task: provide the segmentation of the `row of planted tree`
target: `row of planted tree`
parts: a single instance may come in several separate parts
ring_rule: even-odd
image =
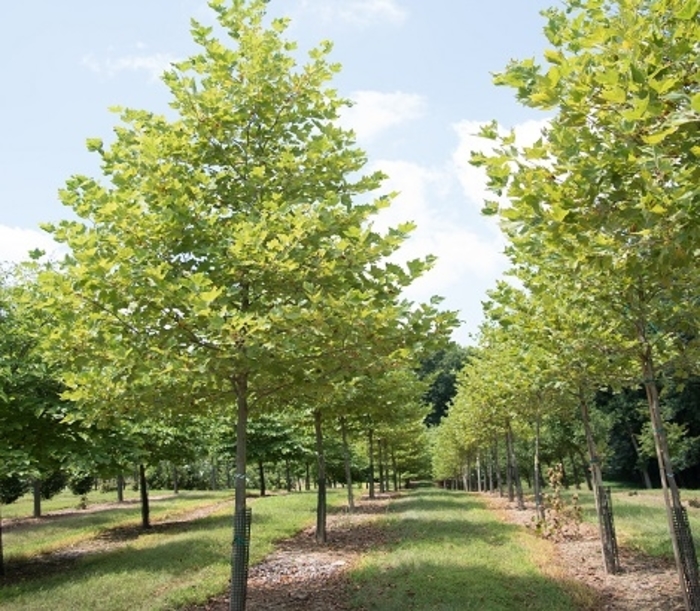
[[[609,1],[571,0],[562,8],[545,11],[545,33],[552,48],[546,51],[544,67],[531,60],[513,61],[494,81],[514,89],[522,104],[552,113],[538,141],[524,144],[492,123],[480,133],[493,144],[487,153],[474,153],[472,162],[486,171],[493,200],[486,203],[484,213],[497,216],[507,238],[511,280],[501,282],[490,294],[476,352],[461,375],[460,389],[440,433],[443,443],[464,459],[501,443],[511,449],[515,438],[531,440],[533,471],[537,474],[542,430],[554,420],[567,422],[577,416],[583,428],[598,509],[604,551],[614,543],[605,523],[600,454],[591,415],[591,403],[602,388],[607,393],[644,389],[680,581],[688,610],[700,608],[697,563],[674,471],[661,393],[699,372],[700,293],[697,272],[700,207],[700,77],[697,60],[700,37],[699,3],[679,0]],[[534,477],[535,503],[541,507],[540,478]],[[616,563],[605,553],[607,570],[616,571]]]
[[[216,422],[223,413],[236,430],[229,442],[235,449],[235,526],[231,584],[246,584],[247,559],[246,536],[248,458],[256,451],[248,436],[250,422],[264,413],[313,423],[319,475],[319,540],[325,540],[324,438],[330,425],[341,424],[344,436],[358,429],[377,432],[375,426],[396,432],[413,417],[424,390],[414,374],[420,359],[443,344],[456,324],[454,313],[439,311],[437,301],[415,305],[401,296],[404,290],[433,264],[430,257],[398,264],[395,253],[413,229],[410,223],[383,231],[375,228],[377,216],[394,196],[377,192],[384,178],[381,173],[363,173],[367,157],[356,145],[353,133],[338,126],[339,111],[347,105],[328,84],[340,67],[329,61],[330,43],[321,43],[300,66],[294,43],[284,38],[287,20],[265,18],[266,0],[211,0],[210,6],[231,46],[224,46],[212,29],[193,20],[191,32],[200,52],[170,68],[162,78],[171,96],[168,116],[140,110],[117,109],[120,121],[108,144],[97,138],[88,140],[88,148],[101,158],[101,179],[73,175],[59,193],[70,219],[44,227],[69,253],[59,262],[45,263],[38,252],[34,262],[14,271],[2,309],[3,318],[26,329],[33,341],[25,348],[38,357],[25,369],[22,357],[0,370],[0,375],[22,385],[16,376],[47,375],[59,388],[61,403],[25,405],[22,414],[46,412],[54,425],[77,426],[76,437],[89,430],[139,436],[138,448],[144,452],[191,421]],[[20,397],[12,391],[0,397],[10,445],[0,444],[0,456],[6,474],[33,469],[23,424],[12,420]],[[245,586],[231,596],[231,609],[245,608]]]
[[[0,288],[0,354],[3,371],[0,387],[0,439],[5,459],[0,477],[0,504],[10,504],[26,493],[33,494],[34,517],[41,517],[41,503],[67,487],[85,503],[85,496],[95,487],[114,489],[116,501],[124,501],[123,491],[128,482],[141,494],[142,528],[150,528],[148,488],[155,487],[177,490],[234,488],[238,471],[236,463],[236,420],[224,406],[203,411],[178,406],[178,395],[161,395],[158,410],[99,412],[107,406],[96,406],[87,400],[70,399],[63,378],[67,371],[61,359],[45,346],[46,320],[37,298],[40,289],[30,263],[8,268]],[[355,379],[343,395],[353,403],[340,402],[325,409],[327,426],[318,426],[318,411],[310,407],[255,413],[246,425],[247,456],[246,487],[249,495],[255,487],[263,497],[271,487],[288,491],[315,488],[319,490],[317,540],[325,543],[325,485],[347,487],[349,510],[354,508],[353,484],[365,483],[370,498],[408,481],[430,477],[430,457],[427,431],[423,422],[430,407],[424,400],[432,378],[412,368],[390,370],[380,377]],[[4,574],[3,555],[0,543],[0,574]]]

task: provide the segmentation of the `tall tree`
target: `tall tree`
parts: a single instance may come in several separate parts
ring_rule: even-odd
[[[641,378],[645,387],[676,560],[687,608],[698,605],[691,595],[698,588],[698,571],[694,559],[683,558],[677,529],[685,522],[660,410],[659,372],[694,346],[688,333],[698,319],[698,308],[695,254],[700,246],[696,224],[700,203],[697,187],[700,171],[697,160],[700,143],[700,99],[697,51],[700,34],[699,3],[682,0],[569,0],[563,8],[546,11],[545,35],[553,48],[545,52],[545,70],[533,60],[513,61],[495,81],[514,88],[523,104],[557,112],[542,139],[527,149],[516,146],[512,135],[500,139],[491,126],[482,133],[500,140],[500,146],[488,163],[492,189],[499,195],[507,195],[512,205],[500,209],[512,246],[511,251],[516,267],[543,270],[551,277],[567,275],[578,283],[585,321],[604,339],[610,332],[624,339],[618,348],[637,360],[636,371],[629,370],[627,382]],[[486,211],[498,211],[498,203],[489,203]]]
[[[430,413],[426,416],[425,421],[428,426],[433,426],[439,424],[442,418],[447,414],[450,404],[456,393],[456,376],[466,363],[469,356],[469,349],[458,345],[452,341],[448,346],[432,353],[422,360],[419,370],[419,377],[430,380],[430,385],[423,398],[431,407]]]
[[[46,228],[71,250],[60,273],[45,277],[48,307],[54,305],[61,322],[54,339],[75,366],[68,379],[75,397],[96,404],[104,394],[133,397],[126,404],[156,410],[159,386],[181,394],[191,406],[235,404],[237,423],[235,490],[236,529],[232,574],[232,610],[244,607],[247,560],[246,489],[246,435],[249,412],[263,410],[273,394],[332,383],[348,365],[375,360],[405,344],[405,329],[421,332],[452,324],[453,316],[439,314],[433,304],[417,309],[399,299],[400,291],[430,265],[430,260],[409,262],[407,269],[385,262],[412,229],[406,224],[381,236],[371,228],[372,215],[389,204],[390,197],[368,198],[381,182],[382,174],[362,175],[366,155],[355,146],[353,133],[334,124],[345,102],[327,84],[339,67],[327,59],[332,46],[327,41],[311,51],[307,63],[297,67],[294,43],[283,38],[287,19],[265,20],[266,0],[210,0],[221,29],[229,35],[230,47],[222,43],[211,28],[192,21],[192,35],[201,52],[175,65],[163,78],[171,94],[172,119],[143,110],[119,110],[121,121],[111,146],[90,138],[87,148],[100,154],[104,182],[81,175],[70,178],[60,198],[80,218]]]

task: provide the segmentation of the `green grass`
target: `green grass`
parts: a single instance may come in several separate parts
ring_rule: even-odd
[[[7,527],[4,538],[5,548],[5,560],[12,561],[47,553],[79,544],[117,527],[122,528],[137,527],[141,522],[141,512],[140,505],[127,497],[125,503],[118,506],[93,512],[86,512],[75,509],[75,497],[71,495],[72,505],[67,506],[74,511],[64,515],[48,515],[48,512],[66,508],[69,493],[64,493],[52,500],[54,509],[48,509],[40,520],[13,527]],[[176,519],[186,513],[205,506],[230,500],[232,496],[230,491],[206,492],[185,491],[177,495],[170,493],[155,491],[150,502],[150,518],[153,523]],[[91,504],[107,502],[104,500],[93,500]],[[16,515],[27,516],[18,511]]]
[[[42,500],[41,504],[42,514],[65,510],[75,510],[81,498],[66,490],[47,500]],[[33,513],[33,496],[29,492],[10,505],[2,505],[2,512],[3,518],[8,519],[31,517]],[[105,492],[92,490],[87,496],[88,506],[98,504],[117,502],[116,491]],[[127,504],[139,501],[139,492],[127,487],[124,491],[124,499]],[[171,490],[153,490],[148,493],[152,497],[173,495]]]
[[[8,574],[0,583],[0,607],[4,611],[69,609],[118,611],[178,609],[227,591],[232,533],[232,493],[227,492],[182,492],[179,496],[156,491],[150,508],[154,529],[145,533],[140,528],[140,508],[136,502],[91,513],[74,511],[60,517],[48,517],[7,529],[4,537]],[[380,544],[352,572],[352,602],[356,609],[385,611],[400,610],[466,610],[501,611],[534,609],[567,610],[595,608],[595,595],[583,586],[568,582],[556,568],[552,544],[517,526],[502,522],[479,495],[425,488],[420,488],[393,501],[387,513],[378,520],[384,532]],[[619,542],[646,554],[672,557],[661,492],[613,490],[613,503]],[[311,492],[250,500],[253,511],[251,564],[257,563],[274,548],[274,543],[313,523],[316,496]],[[86,554],[56,562],[35,562],[37,556],[95,542],[104,542]],[[44,504],[45,512],[76,508],[75,496],[61,495]],[[596,522],[592,493],[579,491],[586,521]],[[187,523],[174,522],[191,511],[213,506],[212,514]],[[31,499],[22,499],[17,505],[4,508],[18,517],[31,514]],[[700,534],[700,509],[689,508],[692,531]],[[329,491],[330,507],[344,505],[344,491]],[[90,503],[113,501],[113,495],[91,494]],[[685,501],[693,497],[692,493],[683,493]]]
[[[150,533],[133,529],[121,545],[98,550],[59,565],[49,564],[22,578],[22,562],[8,563],[8,574],[0,590],[0,606],[4,611],[69,609],[117,611],[174,609],[190,603],[201,602],[226,590],[230,569],[229,563],[232,537],[232,504],[227,502],[210,515],[187,524],[156,525]],[[259,562],[273,547],[274,541],[290,536],[314,521],[315,496],[312,492],[251,500],[253,515],[250,558],[252,563]],[[64,548],[67,542],[86,539],[114,528],[126,528],[138,522],[139,508],[135,507],[124,510],[119,509],[95,514],[85,514],[24,527],[24,558],[43,550]],[[228,493],[183,492],[177,497],[152,501],[152,521],[172,519],[194,509],[220,502]],[[5,537],[7,554],[21,542],[10,530]],[[343,503],[342,494],[330,492],[329,505]]]
[[[472,609],[482,611],[540,609],[568,611],[592,605],[592,594],[555,576],[548,576],[543,568],[550,564],[553,548],[549,542],[537,538],[520,527],[501,522],[477,495],[433,489],[420,489],[392,503],[384,524],[393,543],[366,556],[352,574],[355,590],[353,605],[359,609],[388,611],[399,610],[464,611]]]
[[[646,555],[673,560],[673,554],[662,490],[629,490],[612,488],[612,504],[616,533],[619,544]],[[578,491],[579,501],[584,511],[584,520],[597,525],[593,493],[586,490]],[[690,525],[697,547],[700,540],[700,508],[688,507],[687,511]],[[696,498],[700,495],[693,491],[681,491],[681,497],[685,505],[687,500]],[[573,493],[569,490],[567,496]]]

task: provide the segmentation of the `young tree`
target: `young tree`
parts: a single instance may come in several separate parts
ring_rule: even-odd
[[[412,226],[406,224],[381,236],[371,228],[371,216],[391,202],[389,196],[359,204],[381,184],[381,174],[362,175],[366,155],[355,146],[354,135],[334,124],[345,102],[327,84],[339,67],[328,60],[331,43],[322,43],[303,66],[296,66],[295,45],[282,37],[288,21],[275,18],[266,26],[264,0],[210,0],[220,27],[229,35],[231,46],[224,45],[209,28],[193,20],[191,33],[201,52],[175,65],[164,76],[175,115],[172,119],[142,110],[119,110],[121,122],[109,147],[98,139],[88,140],[88,148],[101,156],[103,181],[77,175],[68,180],[60,199],[80,218],[46,228],[72,251],[59,273],[45,277],[45,286],[61,322],[54,340],[72,360],[72,396],[95,405],[106,395],[133,398],[124,404],[156,410],[158,391],[166,387],[190,406],[235,404],[236,422],[235,525],[231,606],[239,610],[244,606],[247,559],[246,508],[246,431],[250,411],[263,411],[273,395],[331,384],[347,364],[376,359],[404,345],[406,327],[420,332],[452,324],[453,315],[440,315],[432,305],[416,310],[399,298],[402,289],[430,265],[430,260],[410,262],[407,269],[384,261],[401,243]],[[374,345],[384,346],[382,352],[366,350]]]
[[[488,162],[492,189],[500,195],[507,195],[513,205],[500,208],[516,268],[546,270],[546,277],[568,276],[578,283],[583,317],[604,341],[610,333],[624,339],[618,349],[637,360],[636,372],[627,374],[626,384],[641,376],[646,393],[676,560],[687,608],[700,604],[690,598],[699,585],[695,560],[682,556],[677,529],[685,522],[659,406],[659,371],[693,347],[688,331],[696,326],[698,311],[695,253],[700,246],[696,224],[700,201],[697,196],[700,99],[698,87],[697,46],[700,39],[699,4],[682,0],[646,0],[634,3],[623,0],[569,0],[562,9],[547,10],[545,33],[553,48],[544,54],[549,66],[544,70],[533,60],[513,61],[495,82],[515,88],[519,99],[528,106],[557,112],[541,140],[528,148],[518,148],[510,135],[500,139],[491,126],[482,133],[500,140],[500,146]],[[489,203],[486,211],[496,212],[499,204]]]

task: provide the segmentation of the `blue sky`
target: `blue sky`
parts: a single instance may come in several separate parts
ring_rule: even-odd
[[[529,138],[537,136],[545,118],[517,104],[511,91],[491,85],[491,73],[502,69],[511,58],[539,57],[546,45],[540,12],[555,0],[500,0],[496,2],[454,0],[270,0],[269,13],[293,18],[287,35],[306,50],[324,38],[334,40],[333,58],[344,66],[334,84],[341,94],[356,101],[342,121],[355,129],[361,146],[368,152],[371,169],[381,168],[390,176],[385,188],[402,192],[390,210],[377,222],[380,226],[413,219],[419,226],[401,256],[407,258],[433,253],[439,257],[436,268],[418,282],[407,296],[421,301],[436,293],[445,297],[445,307],[458,310],[464,322],[455,339],[466,344],[481,320],[481,300],[505,267],[502,238],[495,225],[478,214],[484,194],[483,175],[468,166],[469,151],[482,145],[473,135],[481,122],[493,119]],[[57,190],[74,173],[98,174],[97,159],[83,146],[87,137],[108,137],[117,120],[107,107],[119,105],[161,112],[167,110],[168,94],[158,75],[169,62],[189,56],[195,49],[189,34],[189,17],[211,23],[211,13],[204,0],[122,0],[118,2],[69,1],[7,4],[0,22],[0,52],[5,92],[0,98],[0,260],[17,260],[33,247],[53,248],[37,224],[62,218],[69,214],[58,201]]]

